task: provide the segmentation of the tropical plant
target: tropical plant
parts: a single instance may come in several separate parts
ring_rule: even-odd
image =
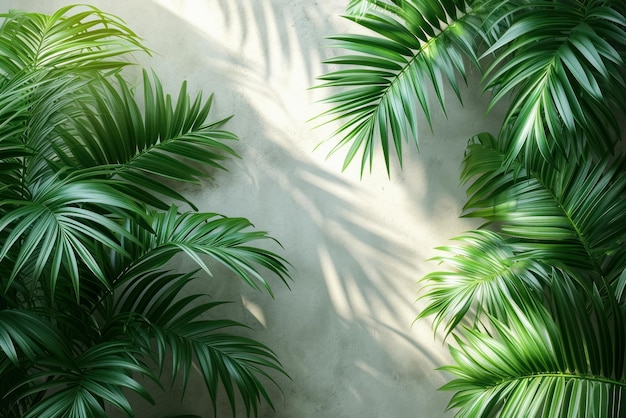
[[[626,8],[620,0],[351,0],[347,18],[362,26],[359,34],[333,36],[334,46],[348,51],[326,61],[336,68],[321,77],[321,87],[334,89],[326,100],[331,108],[320,116],[338,125],[339,141],[331,153],[347,145],[346,166],[361,153],[361,171],[371,165],[377,151],[381,152],[388,170],[393,149],[402,163],[402,143],[416,142],[420,109],[430,124],[433,109],[427,93],[432,90],[445,113],[445,91],[451,89],[460,100],[469,67],[480,70],[484,91],[491,95],[489,109],[506,104],[508,111],[498,134],[481,133],[469,140],[461,180],[467,185],[468,197],[462,216],[486,219],[484,225],[455,239],[437,259],[448,267],[422,278],[424,307],[417,319],[432,316],[435,329],[444,329],[454,364],[442,368],[455,377],[442,388],[454,392],[450,405],[460,417],[613,417],[626,415],[626,249],[626,161],[619,151],[621,111],[626,107],[624,59],[626,55]]]
[[[165,93],[156,75],[143,71],[143,86],[137,94],[122,74],[131,52],[147,52],[136,35],[118,18],[89,6],[67,6],[50,15],[13,11],[0,15],[0,320],[0,415],[6,417],[104,417],[112,407],[131,417],[134,413],[126,395],[133,392],[150,401],[152,396],[139,382],[140,375],[160,383],[167,362],[185,388],[194,368],[202,374],[215,412],[219,399],[227,400],[233,413],[243,404],[247,416],[256,415],[259,402],[271,402],[264,385],[274,381],[273,373],[285,374],[275,354],[266,346],[235,331],[245,325],[220,316],[217,302],[187,288],[201,274],[210,274],[216,265],[254,288],[271,291],[266,274],[288,283],[288,263],[266,247],[274,241],[266,232],[252,230],[249,220],[201,212],[175,188],[182,183],[198,183],[226,158],[237,155],[231,145],[236,136],[222,127],[228,119],[211,120],[211,98],[191,97],[183,83],[177,98]],[[174,258],[178,253],[190,258],[198,268],[183,272]]]

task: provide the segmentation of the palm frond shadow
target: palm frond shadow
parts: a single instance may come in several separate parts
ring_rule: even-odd
[[[432,332],[410,327],[416,310],[412,291],[407,293],[421,273],[420,263],[430,255],[422,249],[432,247],[428,242],[432,230],[420,241],[407,240],[407,235],[420,233],[419,226],[411,225],[410,233],[401,228],[405,226],[390,220],[373,222],[365,207],[378,198],[364,186],[355,191],[355,186],[337,175],[323,171],[291,152],[288,142],[282,145],[271,136],[250,145],[261,148],[250,151],[259,167],[272,167],[275,161],[267,157],[266,144],[287,159],[296,159],[295,165],[283,159],[285,166],[297,166],[296,171],[264,170],[264,178],[256,177],[253,168],[249,168],[250,181],[261,195],[279,195],[291,204],[299,215],[296,228],[302,228],[301,232],[280,238],[286,247],[296,251],[293,256],[296,282],[293,292],[298,299],[294,307],[309,321],[293,324],[270,305],[264,310],[267,318],[277,318],[269,330],[282,329],[281,335],[293,336],[288,351],[279,355],[287,364],[295,365],[293,376],[298,393],[292,395],[295,401],[306,393],[319,393],[313,378],[304,378],[313,372],[302,364],[301,355],[321,361],[329,350],[325,345],[336,347],[368,347],[368,353],[350,352],[349,358],[332,360],[322,372],[352,376],[340,385],[352,389],[344,396],[368,398],[375,395],[371,386],[377,376],[387,382],[398,372],[397,361],[421,361],[413,370],[427,371],[429,367],[441,364],[440,349],[434,342]],[[456,211],[460,211],[462,199],[455,190],[442,191],[432,176],[426,186],[440,189],[439,199],[456,202]],[[420,384],[414,376],[400,374],[406,389]],[[408,399],[393,392],[377,398],[389,398],[402,404]],[[435,211],[439,204],[433,201],[433,211],[428,216],[438,222]],[[303,245],[302,241],[314,243],[315,253]],[[402,352],[391,349],[404,344],[411,346]],[[315,346],[311,346],[309,334],[317,335]],[[338,395],[319,401],[328,404]],[[381,338],[395,343],[381,345]],[[297,254],[310,254],[305,259]],[[246,172],[241,166],[236,172]],[[307,295],[303,301],[298,294]],[[409,206],[420,202],[406,202]],[[445,404],[444,394],[440,403]]]
[[[219,0],[219,8],[227,27],[233,30],[241,31],[239,42],[240,46],[247,42],[255,42],[259,44],[264,58],[264,65],[263,72],[266,77],[278,69],[270,56],[280,49],[289,66],[301,61],[307,77],[311,77],[318,60],[316,55],[319,48],[304,47],[305,39],[309,36],[311,26],[324,33],[333,28],[332,20],[328,18],[328,11],[313,2],[303,1],[297,2],[285,0],[277,0],[270,2],[261,2],[253,0]],[[248,30],[252,21],[256,30]]]

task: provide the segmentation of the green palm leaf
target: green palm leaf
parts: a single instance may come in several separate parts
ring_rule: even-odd
[[[79,272],[84,265],[106,287],[110,285],[95,255],[95,245],[102,245],[121,254],[127,255],[118,242],[120,236],[130,240],[135,240],[113,216],[105,213],[121,213],[129,217],[140,217],[144,215],[143,209],[108,185],[87,180],[94,172],[88,171],[63,178],[59,175],[32,186],[27,197],[19,200],[3,200],[0,205],[8,209],[0,224],[0,232],[8,234],[0,249],[0,260],[5,259],[16,248],[20,248],[15,257],[7,286],[25,269],[32,273],[32,279],[37,280],[47,267],[46,279],[53,294],[57,279],[61,271],[65,272],[73,283],[76,296],[79,297]]]
[[[325,63],[341,67],[320,77],[323,82],[319,87],[343,89],[324,99],[333,106],[319,116],[330,122],[341,120],[342,124],[333,135],[341,135],[341,139],[331,153],[344,146],[350,146],[344,161],[344,169],[360,151],[362,171],[369,162],[370,168],[378,139],[389,171],[390,149],[395,148],[398,158],[402,163],[402,142],[411,140],[417,143],[418,131],[417,109],[421,108],[430,124],[432,110],[426,87],[431,82],[441,107],[445,110],[444,79],[461,99],[456,76],[466,77],[466,57],[477,66],[475,37],[482,23],[481,2],[465,2],[448,0],[430,1],[414,0],[398,2],[400,1],[370,1],[375,7],[357,16],[351,15],[347,18],[372,31],[376,36],[356,34],[333,36],[333,47],[348,50],[351,54],[328,59]]]
[[[430,273],[420,280],[424,286],[421,298],[428,301],[427,305],[420,313],[416,319],[434,315],[434,330],[443,325],[447,334],[451,332],[461,323],[472,323],[476,326],[485,319],[485,314],[507,323],[513,306],[520,310],[533,309],[532,304],[528,304],[529,300],[539,300],[545,284],[540,281],[545,267],[527,254],[517,249],[515,240],[508,240],[493,232],[480,230],[467,232],[454,240],[457,245],[438,247],[451,255],[434,257],[434,260],[444,263],[449,269]]]
[[[183,393],[186,389],[194,362],[199,367],[212,400],[214,411],[216,415],[219,386],[223,388],[230,403],[232,413],[236,414],[236,396],[242,398],[248,417],[252,413],[256,416],[258,403],[262,400],[273,406],[260,377],[274,383],[267,370],[285,373],[274,353],[264,345],[254,340],[221,331],[226,328],[245,326],[237,322],[223,319],[206,319],[221,302],[199,302],[200,294],[184,296],[180,293],[193,279],[193,274],[174,274],[164,273],[151,273],[136,279],[127,286],[121,286],[111,298],[112,308],[110,317],[105,326],[105,337],[112,339],[129,336],[143,346],[146,353],[152,352],[154,341],[158,350],[155,359],[159,368],[163,370],[167,352],[171,353],[172,372],[174,379],[180,372],[183,380]]]
[[[0,310],[0,393],[2,397],[0,404],[0,415],[9,417],[14,416],[24,416],[26,410],[40,399],[40,394],[26,391],[31,387],[36,387],[37,383],[32,384],[27,382],[19,386],[42,358],[68,358],[71,354],[71,346],[65,335],[61,334],[52,324],[47,316],[42,314],[42,309],[29,311],[23,307],[19,309],[6,309]]]
[[[172,206],[167,213],[152,212],[151,232],[138,225],[128,225],[129,231],[143,243],[139,248],[130,240],[123,241],[135,261],[130,264],[118,258],[115,270],[123,274],[116,280],[121,281],[129,280],[150,271],[160,268],[175,255],[182,252],[196,262],[200,268],[211,276],[211,269],[201,256],[207,256],[214,261],[226,267],[238,277],[255,289],[262,287],[273,294],[269,284],[263,277],[259,269],[264,269],[279,277],[284,283],[288,283],[288,264],[284,259],[271,251],[252,245],[259,241],[272,240],[265,232],[249,230],[250,222],[243,218],[230,218],[211,213],[177,213],[177,206]]]
[[[365,14],[371,7],[372,3],[370,0],[350,0],[346,8],[346,13],[353,16],[361,16]]]
[[[622,197],[626,191],[626,178],[623,173],[623,162],[606,159],[597,162],[585,157],[576,160],[572,157],[558,159],[553,165],[540,158],[531,159],[532,164],[516,161],[507,166],[508,155],[494,138],[486,133],[476,137],[470,142],[464,164],[463,181],[474,180],[468,190],[469,198],[465,206],[464,216],[483,218],[496,225],[506,235],[520,240],[518,248],[524,248],[534,257],[562,267],[578,269],[579,274],[597,278],[604,277],[610,281],[615,280],[622,272],[626,258],[621,244],[626,236],[626,202]]]
[[[57,150],[64,165],[71,165],[79,167],[115,166],[114,175],[125,180],[123,184],[118,182],[116,187],[122,187],[128,193],[164,210],[169,205],[149,193],[152,192],[185,202],[195,209],[195,205],[162,180],[197,183],[208,174],[195,167],[199,165],[223,169],[220,162],[228,156],[236,156],[236,152],[225,143],[238,139],[235,135],[220,128],[229,118],[211,122],[207,121],[213,98],[204,101],[199,94],[193,101],[187,92],[186,83],[182,85],[176,101],[165,94],[158,78],[154,76],[152,82],[144,70],[144,90],[143,105],[145,109],[141,111],[134,94],[120,77],[115,83],[102,79],[98,87],[92,83],[91,100],[82,107],[82,116],[72,119],[73,124],[61,132],[63,146]]]
[[[118,71],[128,63],[124,54],[145,49],[121,20],[89,6],[67,6],[49,16],[15,11],[0,15],[0,247],[0,415],[10,417],[79,417],[104,416],[109,405],[132,417],[133,413],[126,392],[134,392],[151,402],[151,397],[135,379],[142,374],[158,382],[149,367],[164,367],[166,349],[174,359],[174,375],[184,375],[185,386],[195,361],[215,402],[219,386],[225,389],[234,415],[236,402],[242,402],[248,414],[256,414],[259,401],[271,402],[263,384],[272,381],[271,372],[284,372],[274,353],[261,343],[223,330],[229,327],[242,328],[242,324],[224,319],[206,319],[220,303],[206,303],[197,295],[185,296],[186,286],[195,273],[170,273],[161,269],[175,254],[184,253],[209,275],[211,263],[220,264],[253,287],[271,290],[265,273],[278,275],[285,284],[289,278],[287,261],[263,246],[270,237],[264,232],[252,231],[250,222],[240,218],[227,218],[212,213],[180,212],[168,202],[176,199],[198,209],[175,189],[175,182],[198,182],[227,157],[237,155],[227,143],[238,138],[221,127],[230,118],[209,121],[212,99],[191,98],[184,82],[177,99],[165,94],[158,78],[144,72],[143,95],[140,99]]]
[[[604,301],[595,288],[586,289],[576,288],[574,279],[555,271],[550,279],[552,300],[548,309],[536,309],[523,312],[518,309],[512,309],[508,325],[492,318],[493,336],[470,328],[460,332],[456,339],[457,346],[449,347],[456,364],[442,368],[457,377],[441,389],[456,391],[450,404],[451,408],[460,408],[456,417],[556,417],[622,416],[626,411],[622,397],[626,392],[625,359],[625,332],[622,308],[614,301]]]
[[[611,107],[617,104],[622,105],[626,84],[621,69],[624,65],[622,55],[626,42],[626,17],[602,2],[591,2],[575,6],[568,2],[534,1],[517,16],[514,24],[484,54],[499,53],[486,75],[486,89],[493,90],[492,107],[511,92],[515,94],[504,124],[503,139],[510,143],[508,150],[511,160],[526,147],[535,147],[546,158],[551,159],[555,148],[569,153],[574,132],[584,132],[589,151],[600,155],[614,148],[619,128]]]
[[[0,194],[5,197],[10,196],[16,197],[22,194],[20,189],[22,170],[24,166],[22,158],[32,155],[32,150],[20,139],[25,132],[28,121],[29,106],[25,104],[24,98],[32,93],[33,85],[41,87],[34,75],[24,75],[10,79],[0,79],[0,158],[2,162],[0,166]]]
[[[15,365],[21,364],[23,360],[22,355],[27,360],[32,361],[46,353],[50,352],[60,355],[64,354],[67,348],[65,343],[60,335],[50,328],[49,324],[38,315],[33,312],[17,309],[4,309],[0,311],[0,347],[1,357],[5,357]]]
[[[104,402],[108,403],[123,411],[129,416],[133,416],[132,409],[122,389],[131,390],[152,403],[152,398],[134,378],[132,373],[138,373],[148,376],[153,376],[149,370],[136,362],[132,354],[135,348],[126,342],[103,342],[87,349],[74,358],[61,358],[53,357],[40,359],[36,366],[41,370],[33,373],[17,387],[32,384],[32,388],[22,392],[22,396],[26,396],[44,391],[51,391],[50,395],[45,397],[25,414],[23,418],[90,417],[106,417]]]
[[[84,72],[95,70],[113,70],[128,65],[128,61],[118,58],[130,52],[146,49],[140,44],[138,37],[117,18],[90,6],[83,6],[85,11],[73,13],[70,17],[65,16],[77,6],[67,6],[50,15],[17,11],[1,14],[2,24],[0,28],[0,71],[6,76],[12,76],[24,71],[37,71],[41,69],[54,69],[55,71]]]

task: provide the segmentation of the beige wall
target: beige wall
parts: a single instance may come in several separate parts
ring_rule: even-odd
[[[375,418],[442,417],[450,395],[436,390],[447,378],[434,369],[448,362],[447,350],[426,321],[412,323],[421,306],[415,303],[418,290],[417,280],[437,265],[425,260],[437,253],[433,248],[474,225],[458,218],[465,194],[457,181],[465,143],[470,135],[487,130],[496,132],[500,114],[485,120],[486,97],[480,98],[478,88],[464,92],[465,108],[458,106],[450,93],[449,119],[435,113],[435,135],[423,124],[420,153],[408,150],[402,173],[395,164],[388,179],[381,159],[376,162],[373,173],[360,178],[357,165],[341,174],[342,154],[326,160],[330,145],[313,150],[332,128],[317,129],[306,121],[324,108],[316,102],[325,92],[308,89],[325,69],[319,62],[334,51],[323,47],[327,35],[353,30],[353,25],[339,17],[348,0],[91,0],[91,4],[122,17],[156,54],[152,59],[137,57],[140,62],[155,69],[170,92],[175,93],[185,78],[192,89],[215,93],[216,116],[235,115],[227,127],[242,137],[236,148],[244,159],[227,162],[228,173],[221,172],[201,187],[185,188],[185,193],[200,204],[202,210],[249,218],[260,229],[270,231],[284,246],[283,254],[293,265],[291,291],[275,282],[275,299],[219,276],[202,282],[202,290],[215,295],[215,300],[234,300],[227,312],[258,330],[255,336],[275,350],[293,380],[277,376],[283,393],[270,387],[277,411],[263,406],[260,417],[303,418]],[[179,385],[163,395],[157,393],[158,408],[138,402],[138,417],[153,417],[167,413],[192,413],[212,417],[206,393],[199,381],[192,385],[181,406]],[[70,1],[0,0],[3,9],[14,8],[50,12]]]

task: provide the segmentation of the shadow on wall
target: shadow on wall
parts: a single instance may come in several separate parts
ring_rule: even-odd
[[[261,331],[253,335],[276,351],[292,379],[277,377],[284,394],[273,387],[268,388],[277,408],[275,412],[263,404],[258,416],[292,418],[442,416],[449,395],[435,392],[444,378],[432,369],[448,362],[448,356],[440,342],[435,342],[428,322],[410,326],[417,312],[415,282],[432,267],[422,261],[435,254],[431,248],[470,226],[456,219],[463,201],[463,192],[457,183],[465,141],[480,125],[485,107],[476,106],[471,110],[453,109],[446,129],[434,133],[444,139],[436,141],[427,130],[421,134],[421,155],[408,149],[402,173],[396,165],[390,182],[382,169],[382,158],[374,172],[359,181],[357,169],[340,174],[341,158],[322,161],[325,152],[312,150],[330,129],[313,130],[305,121],[317,112],[311,105],[320,95],[308,90],[322,70],[324,36],[350,29],[338,16],[348,1],[330,0],[193,0],[189,1],[143,0],[122,3],[100,0],[91,3],[124,19],[157,55],[150,59],[138,58],[142,65],[154,68],[168,91],[176,93],[182,79],[188,79],[191,88],[215,93],[217,116],[235,115],[227,127],[242,138],[235,147],[243,159],[228,162],[229,172],[221,172],[201,187],[187,187],[182,191],[200,203],[202,210],[249,218],[259,229],[270,231],[286,248],[282,253],[294,266],[292,291],[275,285],[276,300],[247,288],[220,270],[208,281],[197,282],[217,300],[233,300],[239,302],[223,308],[223,312]],[[181,406],[179,385],[158,397],[158,406],[150,407],[138,400],[137,416],[155,417],[170,413],[193,413],[210,418],[210,405],[200,377],[195,375]],[[439,127],[443,118],[433,121]]]

